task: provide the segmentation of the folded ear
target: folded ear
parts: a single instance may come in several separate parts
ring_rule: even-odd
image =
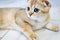
[[[49,12],[49,11],[51,7],[51,5],[48,0],[42,0],[42,3],[46,5],[45,10],[44,8],[43,12]]]
[[[43,0],[44,3],[49,7],[51,7],[51,5],[48,0]]]

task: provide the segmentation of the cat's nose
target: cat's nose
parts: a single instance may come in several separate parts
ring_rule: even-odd
[[[30,17],[32,14],[34,13],[30,13]]]

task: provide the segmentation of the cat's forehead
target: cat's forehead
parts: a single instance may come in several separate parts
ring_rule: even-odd
[[[32,7],[33,6],[35,6],[41,4],[43,2],[40,0],[30,0],[28,3],[28,5]]]

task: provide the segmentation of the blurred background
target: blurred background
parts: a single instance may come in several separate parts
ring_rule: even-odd
[[[9,7],[25,7],[27,4],[27,0],[0,0],[0,8]]]

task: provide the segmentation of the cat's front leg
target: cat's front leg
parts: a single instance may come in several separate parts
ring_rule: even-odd
[[[55,25],[51,24],[53,23],[49,23],[46,25],[46,29],[57,32],[59,31],[59,27]]]
[[[31,26],[27,23],[24,21],[20,20],[20,24],[19,24],[23,30],[26,36],[27,36],[29,40],[36,40],[37,36],[35,33],[34,31],[33,33]]]

